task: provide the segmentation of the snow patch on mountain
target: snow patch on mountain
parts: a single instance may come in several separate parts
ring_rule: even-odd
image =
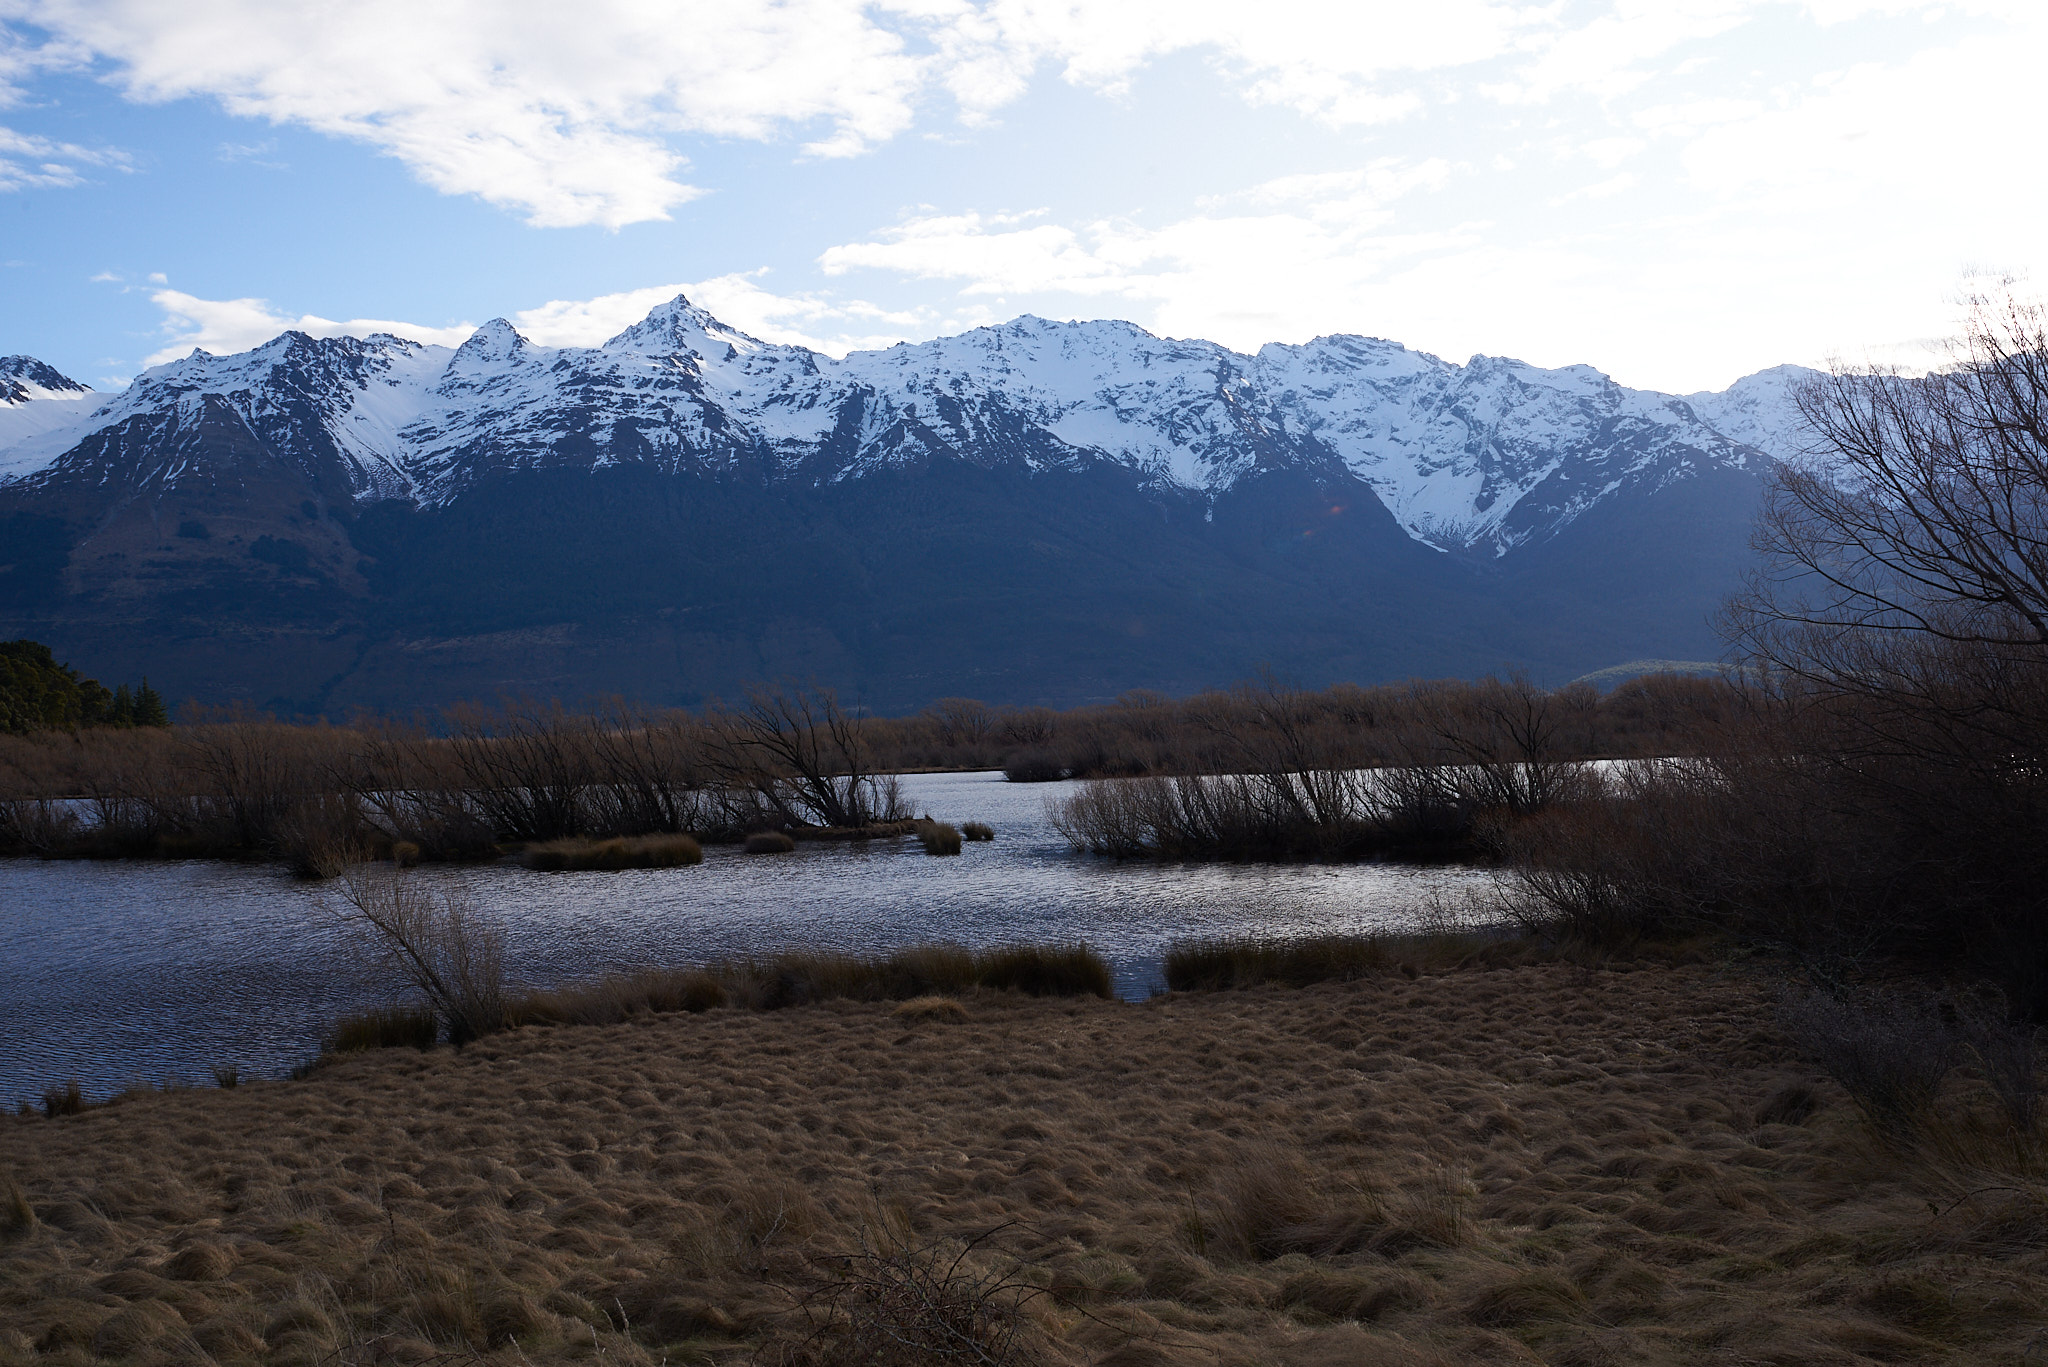
[[[19,355],[0,358],[0,484],[41,467],[75,443],[101,395],[33,357]]]

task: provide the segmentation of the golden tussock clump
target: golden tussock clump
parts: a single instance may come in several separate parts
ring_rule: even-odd
[[[972,842],[987,842],[994,840],[994,829],[986,823],[970,821],[962,824],[961,831],[963,839]]]
[[[957,855],[961,853],[963,836],[959,829],[947,823],[924,819],[916,823],[915,831],[927,855],[940,856]]]
[[[1802,1062],[1780,1027],[1777,983],[1741,964],[1469,963],[1446,972],[1427,961],[1313,986],[1172,994],[1143,1003],[959,988],[964,1020],[909,1030],[895,1003],[837,998],[776,1011],[642,1004],[620,988],[615,1021],[513,1029],[454,1048],[351,1053],[301,1080],[139,1094],[73,1115],[0,1119],[0,1362],[387,1362],[908,1364],[933,1343],[975,1344],[961,1359],[1020,1367],[1334,1367],[1338,1364],[2024,1363],[2048,1317],[2048,1185],[2039,1134],[1964,1147],[1953,1136],[2003,1115],[1980,1076],[1952,1073],[1923,1144],[1889,1143],[1837,1086]]]
[[[756,854],[788,853],[796,849],[796,841],[786,833],[778,831],[765,831],[751,834],[746,837],[743,846],[744,854]]]

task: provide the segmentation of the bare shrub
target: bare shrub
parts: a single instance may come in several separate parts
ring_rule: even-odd
[[[856,1249],[813,1256],[813,1283],[799,1291],[799,1310],[807,1331],[791,1355],[795,1362],[828,1367],[918,1367],[939,1362],[995,1367],[1036,1363],[1044,1358],[1041,1333],[1025,1312],[1032,1301],[1049,1293],[1018,1276],[1016,1259],[1001,1255],[996,1242],[1007,1226],[965,1238],[916,1240],[901,1231],[863,1227]]]
[[[280,816],[273,827],[271,849],[300,877],[312,879],[336,878],[348,864],[363,859],[371,839],[359,799],[352,792],[307,794],[296,799]]]
[[[451,1041],[459,1044],[503,1028],[507,1017],[502,928],[483,916],[457,892],[436,894],[400,871],[363,865],[342,877],[341,912],[370,933],[385,957],[425,998],[439,1017]]]
[[[862,827],[905,817],[895,777],[878,772],[866,720],[840,705],[832,689],[781,686],[752,688],[743,708],[715,710],[708,720],[706,762],[712,773],[729,789],[751,791],[788,826]]]
[[[494,831],[519,841],[547,841],[581,834],[583,793],[591,778],[587,747],[582,743],[594,719],[568,713],[557,704],[549,707],[527,704],[494,710],[457,709],[450,714],[451,733],[444,743],[465,796]]]
[[[1959,1058],[1956,1034],[1929,1005],[1892,1000],[1864,1007],[1822,994],[1787,997],[1780,1005],[1780,1022],[1799,1050],[1842,1086],[1881,1135],[1895,1141],[1913,1137],[1923,1128],[1942,1083]]]
[[[26,854],[47,857],[56,857],[76,845],[81,838],[81,826],[76,816],[57,802],[44,798],[0,802],[0,855]]]

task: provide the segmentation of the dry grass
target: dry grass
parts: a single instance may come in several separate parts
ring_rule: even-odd
[[[1494,968],[1550,956],[1530,940],[1492,934],[1447,932],[1404,935],[1320,935],[1282,941],[1246,938],[1221,938],[1180,941],[1170,946],[1163,965],[1167,984],[1173,991],[1226,990],[1273,984],[1299,987],[1324,982],[1345,982],[1394,969],[1413,976],[1424,970],[1443,971],[1478,964]]]
[[[657,834],[605,839],[567,838],[528,846],[522,858],[527,867],[541,871],[610,871],[694,866],[703,863],[703,849],[697,840],[686,834]]]
[[[989,842],[995,839],[994,829],[986,823],[973,821],[963,823],[961,830],[963,839],[970,842]]]
[[[892,1018],[913,1022],[925,1021],[954,1022],[967,1020],[969,1012],[956,998],[927,995],[907,1000],[891,1009]]]
[[[790,835],[776,830],[749,834],[742,845],[745,854],[768,854],[793,852],[797,844]]]
[[[147,1093],[70,1117],[0,1119],[0,1361],[658,1363],[840,1361],[927,1290],[952,1323],[1022,1363],[1175,1364],[2022,1363],[2048,1314],[2048,1206],[2037,1167],[1876,1144],[1854,1103],[1800,1060],[1775,1025],[1776,984],[1746,969],[1699,964],[1620,971],[1551,962],[1166,997],[1144,1004],[957,992],[969,1016],[940,1028],[905,1024],[889,1005],[840,999],[766,1015],[720,1007],[504,1033],[456,1050],[357,1053],[299,1081]],[[1958,1068],[1940,1108],[1954,1126],[2001,1112],[1983,1082]]]

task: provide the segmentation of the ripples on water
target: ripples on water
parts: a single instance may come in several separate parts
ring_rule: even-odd
[[[506,925],[510,972],[522,984],[551,984],[612,969],[690,962],[793,947],[865,952],[944,940],[970,944],[1085,940],[1111,959],[1120,995],[1140,997],[1159,985],[1163,947],[1181,936],[1239,934],[1285,937],[1326,931],[1400,927],[1440,901],[1455,905],[1485,884],[1486,874],[1462,867],[1119,864],[1073,854],[1047,821],[1045,804],[1071,784],[1008,785],[999,773],[906,776],[904,794],[914,810],[948,821],[987,820],[998,832],[994,844],[968,844],[959,858],[929,858],[914,839],[800,847],[796,854],[762,857],[711,846],[700,868],[540,874],[512,865],[421,868],[419,879],[462,888]],[[0,859],[0,1102],[11,1106],[71,1077],[101,1096],[133,1081],[208,1080],[216,1063],[277,1076],[314,1053],[322,1027],[342,1012],[399,995],[391,982],[364,964],[327,891],[271,868],[200,862],[83,863]]]

